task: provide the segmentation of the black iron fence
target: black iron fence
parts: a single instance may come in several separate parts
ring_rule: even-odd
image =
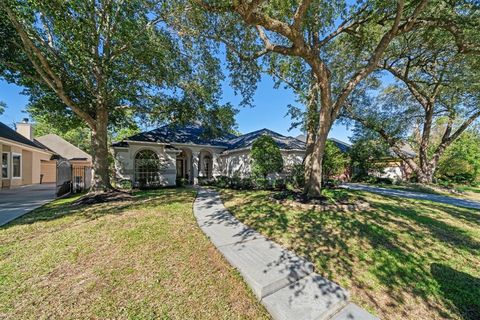
[[[57,197],[63,196],[63,195],[71,193],[76,193],[86,191],[91,187],[92,175],[92,167],[73,165],[67,160],[59,160],[57,163],[57,169],[56,167],[57,175],[57,186],[56,193]]]

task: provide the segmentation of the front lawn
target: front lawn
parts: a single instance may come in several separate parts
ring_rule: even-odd
[[[425,201],[393,198],[367,193],[348,191],[369,200],[372,209],[361,212],[302,211],[272,202],[267,191],[246,191],[220,190],[226,206],[243,222],[313,262],[318,272],[337,282],[350,290],[354,301],[384,319],[480,319],[480,212],[472,209],[467,209]]]
[[[0,228],[0,318],[19,319],[236,319],[268,318],[266,311],[256,300],[239,276],[220,255],[198,227],[192,213],[195,192],[190,189],[164,189],[166,190],[136,193],[134,201],[72,207],[71,203],[77,198],[57,200],[10,224]]]

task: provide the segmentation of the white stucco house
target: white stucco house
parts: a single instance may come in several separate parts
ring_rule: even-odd
[[[135,186],[142,183],[166,186],[174,186],[177,179],[185,179],[189,182],[196,184],[199,177],[234,176],[246,177],[250,175],[250,150],[253,142],[261,135],[270,135],[279,147],[284,159],[284,165],[285,169],[294,164],[301,164],[305,153],[305,143],[295,138],[285,136],[267,129],[263,129],[239,136],[229,135],[219,138],[210,139],[204,136],[205,131],[200,125],[191,125],[189,126],[164,126],[154,130],[143,132],[112,144],[114,154],[117,179],[132,181]]]

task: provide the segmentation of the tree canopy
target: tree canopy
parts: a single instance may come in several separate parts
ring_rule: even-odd
[[[265,178],[270,174],[278,173],[282,171],[283,167],[283,158],[281,154],[280,150],[278,146],[273,139],[273,138],[267,135],[262,135],[253,142],[251,151],[252,165],[252,171],[253,175]]]
[[[294,114],[302,118],[301,122],[307,130],[307,154],[305,160],[305,192],[312,196],[320,196],[322,161],[329,130],[345,105],[349,105],[358,95],[358,89],[363,87],[363,82],[377,70],[384,54],[394,39],[428,28],[445,30],[458,40],[458,46],[470,51],[474,50],[475,30],[471,27],[467,33],[458,32],[459,25],[463,23],[462,16],[475,10],[470,2],[437,0],[387,1],[363,1],[353,3],[349,1],[318,1],[312,0],[290,1],[223,1],[191,0],[206,12],[210,32],[205,36],[225,44],[230,69],[233,73],[234,85],[242,81],[245,85],[243,91],[249,93],[253,90],[261,72],[271,73],[279,84],[286,84],[298,93],[299,101],[307,106],[305,114],[293,110]],[[441,18],[448,13],[448,24]]]
[[[480,118],[480,68],[478,50],[473,45],[480,46],[478,39],[469,41],[464,45],[459,44],[458,33],[452,33],[450,29],[444,30],[443,26],[439,29],[428,29],[412,34],[404,35],[395,39],[379,65],[379,70],[384,71],[375,73],[359,95],[364,97],[352,101],[345,115],[366,127],[377,132],[398,156],[405,161],[422,183],[431,183],[440,158],[448,147]],[[476,5],[477,10],[465,11],[464,22],[467,26],[462,32],[468,33],[473,24],[480,28],[480,6]],[[418,161],[409,158],[402,150],[403,145],[410,145],[418,155]],[[392,76],[394,81],[385,81],[385,72]]]
[[[81,122],[92,130],[92,147],[94,163],[93,190],[109,190],[107,135],[108,128],[117,125],[125,127],[134,121],[143,120],[159,122],[184,122],[199,120],[216,128],[220,126],[232,127],[234,112],[230,105],[223,106],[218,103],[222,75],[218,60],[212,53],[214,47],[207,41],[185,35],[180,35],[170,24],[169,15],[179,12],[179,2],[142,0],[124,1],[103,0],[99,1],[72,0],[67,2],[7,0],[0,3],[0,77],[24,87],[30,98],[29,111],[38,114],[48,114],[52,120],[67,126],[74,127]]]

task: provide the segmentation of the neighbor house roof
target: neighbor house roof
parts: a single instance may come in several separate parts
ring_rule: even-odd
[[[212,139],[207,137],[205,129],[199,125],[177,126],[166,125],[153,130],[140,133],[126,138],[122,141],[113,144],[112,147],[125,147],[128,145],[128,141],[143,142],[149,142],[171,144],[169,143],[185,144],[208,145],[229,148],[228,140],[234,137],[234,135],[228,134],[226,136]]]
[[[43,150],[41,151],[46,151],[47,148],[39,143],[36,142],[29,139],[25,137],[6,125],[4,123],[0,122],[0,138],[4,138],[15,142],[18,143],[39,149]]]
[[[48,134],[35,139],[40,143],[57,154],[63,158],[70,160],[81,160],[92,161],[92,157],[87,153],[72,144],[55,134]]]
[[[346,153],[350,152],[351,148],[351,145],[348,143],[342,141],[335,138],[328,138],[328,140],[329,140],[335,144],[340,150],[341,152]]]
[[[351,148],[351,144],[344,142],[335,138],[328,138],[328,140],[334,143],[340,150],[340,151],[344,153],[348,153],[349,152]],[[304,142],[306,141],[306,136],[302,134],[302,135],[297,136],[296,139],[297,139]]]
[[[282,135],[276,132],[264,128],[260,130],[255,131],[242,135],[230,140],[229,150],[238,149],[250,148],[255,140],[259,137],[263,135],[267,135],[271,137],[276,143],[280,149],[289,150],[301,150],[305,149],[305,144],[304,142],[292,137]]]

